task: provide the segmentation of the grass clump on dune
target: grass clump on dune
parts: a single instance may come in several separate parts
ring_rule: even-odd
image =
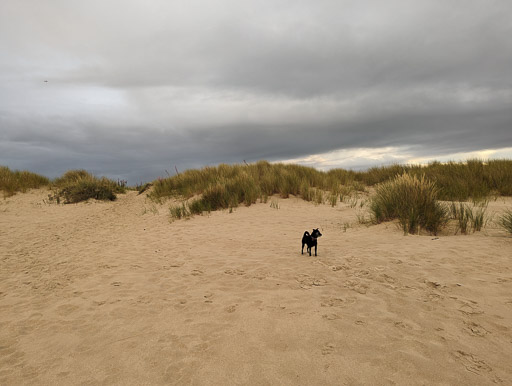
[[[16,171],[11,171],[8,167],[0,166],[0,188],[3,192],[4,198],[11,196],[19,192],[25,192],[29,189],[39,188],[43,186],[48,186],[50,183],[49,179],[45,177],[31,172],[14,170]]]
[[[53,182],[57,190],[51,198],[59,203],[62,201],[65,203],[76,203],[87,200],[91,198],[99,200],[110,200],[112,201],[116,199],[116,193],[125,193],[125,186],[104,177],[98,178],[84,170],[69,170],[62,177],[58,178]]]
[[[262,160],[254,164],[232,165],[222,164],[216,167],[208,167],[198,170],[189,170],[175,176],[155,181],[150,197],[158,201],[167,197],[179,197],[186,200],[197,197],[190,205],[191,212],[196,213],[234,207],[240,204],[251,205],[259,198],[264,201],[271,196],[277,194],[284,198],[294,195],[316,203],[322,203],[326,201],[335,206],[339,199],[344,202],[350,195],[366,191],[366,187],[394,181],[405,174],[418,180],[435,184],[435,192],[436,200],[455,201],[464,201],[470,199],[474,201],[484,201],[491,195],[512,195],[512,160],[469,160],[465,162],[431,163],[427,165],[395,165],[373,168],[363,172],[348,171],[343,169],[334,169],[327,172],[319,171],[313,168],[290,164],[272,164]],[[435,218],[441,216],[438,212],[433,219],[424,218],[425,223],[418,225],[434,233],[438,227]],[[417,228],[412,217],[409,222],[413,230]]]
[[[488,203],[486,202],[476,205],[472,207],[465,203],[460,202],[458,203],[452,202],[449,208],[450,217],[455,220],[456,226],[455,235],[460,231],[463,234],[473,233],[480,230],[486,225],[487,221],[486,211]]]
[[[172,177],[155,181],[150,197],[158,201],[167,197],[176,197],[188,200],[195,196],[188,204],[187,210],[192,214],[197,214],[236,207],[241,204],[248,206],[257,202],[258,199],[265,201],[272,195],[280,195],[283,199],[292,195],[299,196],[308,201],[323,202],[323,191],[330,191],[339,190],[339,185],[345,182],[353,182],[354,173],[341,170],[325,173],[312,168],[296,165],[274,164],[265,161],[261,161],[254,164],[234,165],[222,164],[216,167],[207,167],[200,170],[190,170]],[[183,208],[180,204],[180,209],[171,208],[171,213],[175,213],[178,218]]]
[[[476,159],[472,159],[465,162],[455,162],[441,163],[436,161],[426,165],[396,165],[372,168],[365,172],[357,172],[354,178],[368,185],[373,185],[387,181],[405,173],[419,177],[424,176],[431,181],[435,182],[439,190],[438,199],[449,201],[482,200],[491,195],[512,196],[512,160],[491,160],[485,161]]]
[[[374,218],[377,223],[398,219],[399,222],[405,234],[409,233],[413,234],[418,233],[420,229],[424,229],[433,234],[437,234],[448,221],[447,211],[445,207],[437,201],[438,189],[434,183],[428,180],[425,176],[420,177],[403,174],[387,182],[385,182],[377,186],[376,193],[370,203],[370,210]]]
[[[512,234],[512,211],[508,210],[503,216],[502,215],[498,221],[498,224],[507,231]]]
[[[228,201],[249,204],[260,196],[269,196],[278,194],[285,198],[291,195],[300,195],[306,187],[315,187],[326,190],[330,190],[333,184],[340,184],[340,179],[333,174],[322,172],[312,168],[295,165],[273,164],[265,161],[261,161],[254,164],[246,165],[230,165],[222,164],[216,167],[208,167],[198,170],[189,170],[172,177],[155,181],[151,197],[156,200],[167,197],[175,197],[179,196],[187,198],[204,193],[215,186],[223,186],[232,194]]]

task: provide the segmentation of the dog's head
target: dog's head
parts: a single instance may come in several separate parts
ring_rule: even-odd
[[[322,235],[319,230],[318,227],[317,229],[313,229],[312,234],[311,233],[312,238],[316,238],[314,239],[321,237]]]

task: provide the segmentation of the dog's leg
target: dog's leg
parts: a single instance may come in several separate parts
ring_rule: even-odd
[[[303,242],[302,247],[301,253],[303,256],[303,249],[305,244]]]
[[[317,245],[315,245],[315,256],[317,256]]]
[[[309,257],[310,255],[311,257],[311,247],[308,246]]]

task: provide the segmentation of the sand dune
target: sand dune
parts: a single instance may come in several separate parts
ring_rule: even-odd
[[[77,384],[157,385],[161,384],[198,385],[471,385],[512,384],[512,237],[491,224],[482,232],[466,236],[403,236],[394,223],[367,227],[357,223],[357,209],[341,203],[335,208],[305,202],[295,198],[279,199],[279,209],[260,204],[169,223],[168,205],[158,205],[132,191],[113,202],[93,202],[70,205],[46,204],[47,191],[37,190],[0,201],[0,385],[64,385]],[[319,256],[300,255],[302,232],[320,226]],[[490,204],[490,212],[512,207],[512,199],[500,199]]]

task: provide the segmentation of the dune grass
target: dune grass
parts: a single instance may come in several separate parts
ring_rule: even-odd
[[[39,188],[43,186],[47,186],[50,184],[50,180],[43,176],[27,171],[11,171],[8,167],[0,166],[0,189],[3,193],[4,198],[9,197],[19,192],[25,192],[30,189]]]
[[[67,204],[70,203],[76,203],[87,200],[91,198],[99,200],[108,200],[112,201],[116,199],[116,193],[125,193],[125,188],[124,183],[116,182],[104,177],[100,178],[96,177],[84,170],[70,170],[60,177],[54,180],[53,185],[55,192],[49,197],[58,203],[62,202]]]
[[[511,210],[507,210],[504,215],[501,216],[498,221],[498,224],[507,231],[512,234],[512,212]]]
[[[370,169],[363,172],[348,171],[343,169],[336,169],[324,172],[309,167],[285,164],[272,164],[263,160],[253,164],[225,165],[189,170],[172,177],[155,181],[150,197],[157,201],[170,197],[178,197],[187,200],[196,197],[188,203],[191,214],[236,207],[241,204],[250,205],[260,199],[265,202],[268,197],[276,194],[284,198],[294,195],[308,201],[319,203],[327,202],[334,206],[340,201],[344,202],[355,193],[366,191],[367,187],[393,181],[404,174],[435,185],[435,200],[456,201],[485,201],[490,195],[512,195],[512,160],[491,160],[486,162],[479,160],[468,160],[467,162],[431,163],[427,165],[394,165]],[[433,233],[436,229],[435,220],[430,219],[435,222],[428,226]],[[411,223],[412,229],[416,229],[415,225]]]
[[[407,175],[415,189],[427,189],[420,194],[436,194],[428,200],[485,202],[489,196],[512,196],[512,160],[493,160],[485,161],[473,159],[465,162],[431,163],[427,165],[394,165],[374,168],[359,172],[341,169],[335,169],[325,172],[313,168],[290,164],[272,164],[266,161],[260,161],[254,164],[222,165],[191,170],[139,187],[139,194],[151,188],[149,195],[155,202],[170,197],[182,199],[186,204],[181,205],[175,217],[196,214],[235,207],[239,205],[251,205],[259,200],[266,202],[273,194],[285,198],[293,195],[318,204],[326,202],[335,207],[338,202],[351,202],[355,207],[360,192],[367,192],[368,186],[377,186],[383,196],[383,190],[397,184],[397,177]],[[55,191],[53,198],[59,202],[72,203],[93,198],[103,200],[114,200],[117,194],[125,191],[125,183],[95,177],[84,170],[71,170],[53,181],[28,171],[12,171],[6,167],[0,167],[0,187],[5,197],[32,188],[51,186]],[[415,232],[419,227],[434,232],[443,222],[441,210],[431,206],[433,219],[423,218],[420,223],[415,224],[421,217],[414,208],[410,208],[409,220],[402,219],[404,229]],[[393,211],[382,202],[382,208],[375,206],[376,219],[382,221]],[[386,205],[401,205],[400,200],[392,201]],[[466,219],[460,210],[457,221]],[[397,206],[394,210],[402,213],[406,209]],[[474,213],[474,221],[484,218]],[[373,205],[377,205],[377,201],[373,199]]]
[[[68,171],[61,176],[52,181],[46,177],[27,171],[11,171],[8,167],[0,166],[0,190],[3,192],[4,198],[11,196],[19,192],[25,192],[30,189],[35,189],[43,187],[50,187],[54,192],[50,195],[50,199],[57,202],[74,203],[93,198],[100,200],[116,200],[116,194],[125,192],[125,181],[121,181],[115,182],[104,177],[98,178],[84,170],[72,170]]]
[[[236,202],[249,204],[255,202],[256,198],[278,194],[285,199],[290,195],[304,196],[305,200],[315,198],[310,191],[311,187],[326,190],[331,190],[341,184],[354,179],[355,172],[341,170],[325,173],[312,168],[295,165],[271,164],[265,161],[261,161],[254,164],[246,165],[230,165],[222,164],[216,167],[208,167],[198,170],[189,170],[172,177],[155,181],[151,197],[157,200],[162,198],[179,196],[187,198],[204,193],[209,190],[218,190],[225,186],[231,197],[222,196],[228,201],[221,200],[220,206],[225,206]]]
[[[242,204],[248,206],[257,202],[257,200],[266,201],[270,196],[277,195],[283,198],[287,198],[291,195],[299,196],[305,200],[323,204],[324,198],[324,191],[338,191],[342,183],[353,182],[355,173],[341,170],[330,172],[322,172],[312,168],[297,165],[271,164],[265,161],[261,161],[250,165],[230,165],[222,164],[216,167],[209,167],[198,170],[190,170],[172,177],[155,181],[150,197],[157,201],[169,197],[177,197],[187,200],[197,196],[187,203],[187,210],[192,214],[199,214],[220,209],[234,208]],[[180,209],[172,208],[170,212],[179,214],[183,207],[179,205]]]
[[[424,229],[433,234],[437,234],[446,224],[448,220],[447,211],[445,207],[438,201],[439,190],[433,182],[429,180],[424,176],[419,177],[405,173],[389,181],[379,184],[376,189],[376,194],[372,198],[370,202],[370,210],[376,223],[398,219],[404,233],[418,233],[420,229]]]
[[[356,174],[355,179],[363,182],[367,185],[373,185],[384,182],[404,173],[419,177],[423,175],[429,180],[435,182],[439,190],[438,199],[449,201],[484,200],[491,195],[502,196],[512,196],[512,160],[491,160],[485,161],[476,159],[472,159],[465,162],[451,162],[445,163],[433,162],[425,166],[421,165],[395,165],[370,169]]]
[[[230,165],[222,164],[216,167],[190,170],[172,177],[155,181],[152,197],[156,199],[168,196],[177,196],[190,197],[203,192],[212,184],[222,180],[230,180],[244,174],[252,178],[261,192],[268,195],[279,194],[284,197],[290,194],[299,195],[305,199],[312,198],[309,189],[314,187],[327,191],[334,191],[343,187],[352,186],[355,190],[364,191],[367,186],[373,186],[390,180],[405,173],[419,177],[424,176],[429,180],[435,182],[439,190],[439,199],[450,201],[462,201],[470,199],[484,199],[490,195],[512,196],[512,160],[493,160],[485,161],[473,159],[465,162],[451,162],[445,163],[433,162],[427,165],[395,165],[371,168],[366,171],[359,172],[341,169],[334,169],[327,172],[319,171],[313,168],[296,165],[274,164],[264,161],[248,165]]]
[[[460,231],[463,234],[473,233],[477,231],[481,231],[486,224],[488,220],[486,213],[488,202],[486,201],[470,206],[469,204],[461,202],[458,203],[452,202],[448,209],[451,217],[456,223],[456,228],[455,235]]]

